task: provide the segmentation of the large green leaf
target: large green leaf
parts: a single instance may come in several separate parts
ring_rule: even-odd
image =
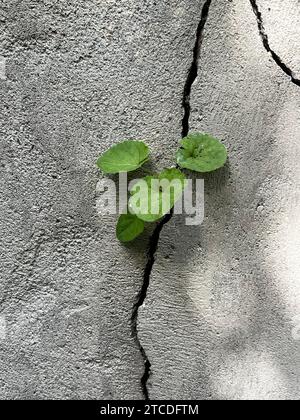
[[[148,176],[138,181],[133,187],[130,192],[131,196],[129,200],[129,210],[138,216],[137,217],[146,222],[153,222],[161,218],[168,213],[180,197],[181,197],[185,187],[185,175],[180,170],[173,168],[169,169],[166,169],[158,175]]]
[[[148,146],[141,141],[135,141],[127,140],[112,147],[107,151],[98,159],[97,164],[98,166],[103,172],[113,174],[123,172],[128,172],[136,170],[140,167],[148,160],[149,156],[149,150]]]
[[[118,221],[116,230],[117,236],[118,239],[122,242],[129,242],[133,240],[139,236],[144,230],[144,222],[141,220],[135,215],[128,213],[129,214],[124,214],[120,216]]]
[[[227,151],[224,145],[215,138],[207,134],[198,133],[194,133],[181,140],[181,149],[179,149],[176,156],[178,165],[182,168],[184,168],[203,173],[207,172],[211,172],[224,166],[227,159]]]

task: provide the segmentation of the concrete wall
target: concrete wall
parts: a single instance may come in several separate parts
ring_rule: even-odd
[[[131,320],[132,310],[143,283],[150,231],[129,247],[120,246],[115,238],[115,216],[100,217],[96,210],[96,185],[101,176],[95,166],[96,157],[115,142],[125,138],[142,138],[151,146],[156,167],[160,169],[171,164],[182,129],[182,106],[183,90],[192,61],[197,29],[204,7],[210,4],[202,0],[141,1],[106,0],[64,1],[7,0],[0,5],[0,148],[0,252],[0,399],[7,399],[107,399],[142,399],[146,396],[141,386],[144,362]],[[151,363],[151,375],[146,385],[151,398],[253,399],[300,399],[300,371],[299,196],[300,87],[294,83],[263,45],[256,18],[249,0],[212,0],[203,36],[198,77],[192,87],[190,125],[193,130],[207,131],[221,138],[229,149],[230,161],[225,169],[206,178],[205,222],[201,227],[186,227],[181,217],[176,216],[163,228],[145,304],[139,309],[138,326],[139,339]],[[258,1],[270,47],[293,72],[294,82],[300,75],[298,47],[300,6],[296,0],[280,1]]]

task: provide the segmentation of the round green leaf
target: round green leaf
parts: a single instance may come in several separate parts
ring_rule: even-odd
[[[130,192],[131,196],[129,200],[129,209],[140,219],[146,222],[154,222],[160,219],[171,210],[178,199],[181,197],[185,187],[185,175],[180,170],[173,168],[169,169],[166,169],[158,175],[148,176],[138,181],[133,187]]]
[[[187,137],[181,140],[181,147],[178,151],[176,156],[178,165],[182,168],[184,168],[203,173],[217,170],[225,165],[227,158],[227,151],[224,145],[215,138],[207,134],[195,133],[196,134],[191,134]]]
[[[144,223],[143,221],[139,219],[135,215],[128,213],[130,214],[122,214],[119,218],[117,225],[116,231],[118,240],[125,243],[125,242],[129,242],[133,240],[139,236],[144,230]]]
[[[139,168],[148,160],[150,151],[147,145],[141,141],[134,141],[128,140],[113,146],[100,157],[97,162],[98,167],[105,173],[113,174],[123,172],[128,172],[133,171]]]

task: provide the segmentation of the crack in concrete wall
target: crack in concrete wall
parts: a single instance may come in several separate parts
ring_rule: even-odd
[[[151,276],[152,271],[155,261],[155,256],[158,246],[160,234],[165,224],[169,222],[172,217],[172,212],[166,215],[157,225],[151,237],[149,242],[149,246],[147,262],[145,268],[144,275],[144,279],[141,290],[138,296],[136,304],[134,305],[131,322],[132,328],[132,335],[136,341],[140,350],[144,363],[145,369],[143,375],[141,379],[141,385],[143,393],[145,400],[149,400],[149,395],[147,387],[147,382],[149,378],[151,371],[151,364],[149,359],[138,337],[137,324],[139,308],[142,306],[146,298]]]
[[[277,65],[282,69],[285,74],[291,78],[292,83],[293,83],[298,86],[300,86],[300,80],[296,78],[294,73],[292,69],[287,65],[283,62],[279,55],[271,48],[268,35],[266,32],[263,21],[262,14],[260,11],[257,3],[256,0],[250,0],[254,13],[257,19],[259,32],[263,42],[264,47],[269,54],[270,54]]]
[[[144,272],[144,278],[141,290],[138,296],[136,304],[134,305],[131,322],[132,324],[132,334],[137,343],[144,361],[145,370],[141,379],[141,386],[145,400],[149,400],[149,394],[147,386],[147,383],[151,373],[151,363],[138,337],[137,325],[139,309],[144,303],[150,282],[153,267],[155,263],[155,257],[157,250],[161,233],[164,226],[173,218],[173,208],[169,214],[165,215],[155,228],[149,242],[148,254],[147,261]],[[196,32],[196,39],[193,51],[193,60],[187,76],[184,88],[182,105],[184,110],[184,115],[182,121],[182,138],[186,137],[189,132],[189,125],[191,110],[190,99],[192,87],[198,75],[198,67],[205,26],[207,21],[212,0],[206,0],[202,8],[200,20]]]
[[[197,30],[196,39],[193,55],[193,61],[190,69],[188,75],[184,88],[183,101],[184,115],[182,123],[183,130],[182,135],[183,138],[187,136],[189,132],[189,125],[191,109],[190,100],[191,93],[192,87],[198,75],[198,67],[201,47],[203,39],[203,35],[209,12],[212,0],[207,0],[204,5],[202,10],[201,17]]]

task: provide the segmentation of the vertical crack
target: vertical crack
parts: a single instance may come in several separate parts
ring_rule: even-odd
[[[156,226],[150,238],[147,256],[147,262],[144,271],[143,284],[134,306],[131,319],[132,335],[137,343],[144,362],[144,372],[141,381],[141,386],[143,394],[145,400],[149,400],[149,392],[147,387],[147,383],[151,373],[151,363],[139,339],[137,327],[139,308],[144,304],[149,286],[152,272],[155,262],[155,258],[158,247],[160,236],[164,226],[172,219],[173,213],[173,208],[169,214],[165,215],[159,223]],[[197,28],[196,37],[193,53],[193,60],[190,68],[187,77],[184,87],[182,104],[184,111],[182,122],[182,137],[186,137],[189,132],[189,125],[191,109],[190,101],[191,91],[198,74],[198,66],[205,27],[207,20],[212,0],[206,0],[203,6],[199,23]]]
[[[263,42],[264,47],[268,53],[272,56],[272,58],[275,62],[282,70],[286,75],[290,77],[291,80],[295,85],[300,86],[300,80],[295,77],[294,73],[281,59],[278,54],[271,49],[268,36],[265,29],[263,21],[261,12],[260,11],[257,3],[256,0],[250,0],[251,5],[254,13],[256,17],[258,25],[258,29]]]
[[[185,83],[183,95],[183,101],[182,103],[184,111],[184,114],[182,122],[182,136],[183,138],[187,136],[189,132],[189,125],[191,109],[190,99],[192,87],[198,75],[198,67],[201,49],[202,43],[203,41],[204,31],[208,16],[212,0],[206,0],[202,9],[201,17],[198,26],[196,36],[196,40],[193,52],[193,60]]]
[[[139,308],[143,305],[146,298],[151,276],[152,271],[155,261],[155,257],[158,246],[160,235],[164,225],[170,221],[174,212],[172,210],[169,214],[165,215],[163,219],[158,223],[152,234],[150,238],[148,251],[147,258],[147,262],[144,270],[144,274],[142,287],[138,296],[136,304],[134,306],[131,320],[132,330],[132,334],[135,340],[138,344],[139,349],[144,361],[144,373],[141,379],[141,384],[143,395],[145,400],[149,400],[149,394],[147,384],[151,371],[151,364],[143,347],[139,339],[138,334],[137,325]]]

